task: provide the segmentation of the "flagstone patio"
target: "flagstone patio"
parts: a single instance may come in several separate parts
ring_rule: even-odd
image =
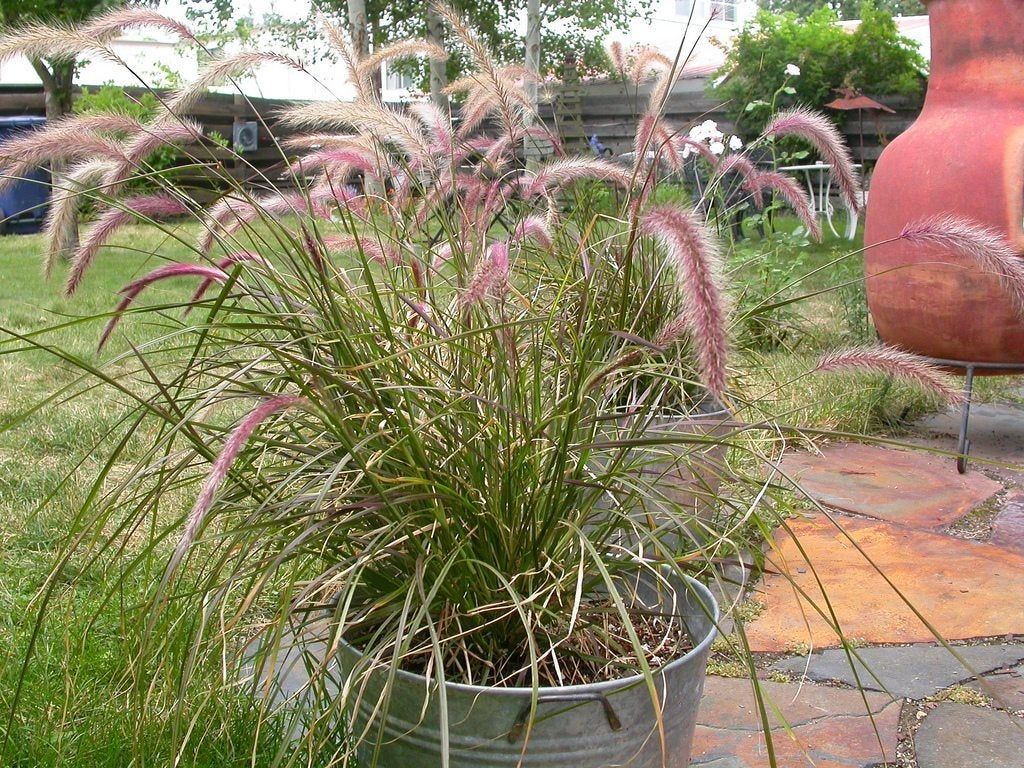
[[[823,507],[777,529],[764,573],[749,595],[764,607],[744,629],[762,675],[777,765],[783,768],[1024,768],[1024,407],[986,405],[972,424],[973,460],[967,475],[957,475],[953,458],[921,451],[848,443],[785,457],[782,470]],[[707,768],[760,768],[771,765],[751,684],[748,679],[709,677],[690,764]],[[955,412],[926,418],[907,442],[945,451],[955,450],[948,433],[955,432]]]

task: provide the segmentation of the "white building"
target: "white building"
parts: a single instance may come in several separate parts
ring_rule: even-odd
[[[637,20],[625,34],[612,36],[627,46],[654,46],[673,60],[681,49],[680,61],[685,61],[684,71],[694,76],[709,74],[721,66],[725,55],[720,46],[727,46],[746,22],[753,18],[758,8],[756,0],[658,0],[648,21]]]

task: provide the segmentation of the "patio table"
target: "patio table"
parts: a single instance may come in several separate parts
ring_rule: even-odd
[[[823,217],[834,235],[838,237],[839,233],[836,229],[833,222],[834,208],[830,199],[832,183],[831,165],[822,163],[782,166],[779,171],[803,174],[812,206],[819,217]],[[846,239],[851,240],[855,238],[858,221],[858,212],[847,210],[847,221],[844,235]],[[861,168],[861,164],[854,164],[854,168],[859,172]]]

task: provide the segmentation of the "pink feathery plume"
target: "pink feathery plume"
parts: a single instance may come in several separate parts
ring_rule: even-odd
[[[666,71],[671,70],[673,66],[673,60],[653,47],[645,47],[639,51],[633,65],[630,78],[635,85],[641,84],[649,72],[656,69]]]
[[[464,139],[483,123],[490,114],[498,108],[498,102],[491,94],[483,90],[479,90],[470,93],[459,112],[460,121],[457,136]]]
[[[307,401],[301,397],[289,395],[281,395],[264,400],[243,419],[231,434],[216,458],[210,472],[188,517],[181,537],[169,562],[166,572],[165,579],[177,568],[195,539],[206,515],[212,506],[216,493],[225,480],[230,469],[253,432],[270,417],[284,410],[304,405]]]
[[[32,131],[4,142],[0,149],[4,176],[0,180],[0,190],[7,188],[41,165],[52,162],[67,162],[90,159],[124,160],[124,153],[118,142],[113,139],[93,133],[75,131],[72,136],[63,131]]]
[[[482,232],[486,232],[489,228],[495,215],[507,204],[511,189],[498,178],[486,184],[486,191],[478,217],[478,221]]]
[[[430,130],[432,141],[435,149],[440,151],[449,149],[452,145],[454,137],[450,115],[431,102],[421,102],[410,106],[409,111],[426,127]]]
[[[635,156],[635,164],[637,168],[642,167],[642,163],[646,158],[647,153],[651,148],[655,140],[655,136],[660,124],[660,120],[659,116],[648,112],[643,115],[638,124],[637,130],[634,137],[633,147]]]
[[[610,181],[628,190],[633,186],[633,178],[629,171],[614,163],[598,158],[570,157],[552,161],[541,167],[538,173],[531,179],[524,177],[519,182],[522,196],[526,198],[546,194],[577,181],[585,179],[596,179]]]
[[[525,218],[517,225],[510,239],[510,244],[520,242],[530,237],[546,250],[552,247],[553,237],[545,217],[537,215],[533,215]]]
[[[402,263],[402,259],[395,249],[383,245],[371,237],[356,238],[351,236],[339,235],[331,235],[323,238],[324,245],[332,252],[340,252],[361,253],[368,259],[382,265],[390,265]]]
[[[753,203],[758,210],[763,209],[764,205],[763,192],[763,186],[760,180],[760,173],[754,165],[744,154],[734,153],[720,159],[716,166],[716,174],[721,175],[732,172],[739,174],[742,178],[742,185],[751,195]]]
[[[640,224],[643,232],[653,236],[663,244],[674,266],[683,300],[684,310],[676,325],[689,331],[696,347],[703,380],[709,391],[716,396],[721,396],[725,387],[728,347],[726,331],[727,325],[727,307],[720,281],[721,259],[717,244],[705,225],[694,212],[668,205],[660,205],[648,209],[641,217]]]
[[[301,191],[294,190],[287,192],[270,193],[253,200],[223,198],[210,208],[207,215],[207,226],[200,238],[198,246],[201,253],[208,253],[218,234],[225,236],[230,235],[239,229],[262,218],[272,218],[293,213],[306,213],[311,210],[310,203]]]
[[[199,43],[191,29],[186,25],[148,8],[118,8],[94,18],[81,27],[81,32],[102,40],[107,40],[119,36],[126,30],[148,27],[162,30],[174,34],[183,41]]]
[[[230,268],[236,264],[244,262],[257,262],[265,265],[268,264],[267,260],[259,254],[251,251],[238,251],[222,258],[216,262],[216,267],[223,272],[227,273]],[[189,304],[184,313],[186,316],[202,298],[206,292],[216,281],[211,277],[205,277],[198,286],[190,299]]]
[[[355,169],[375,178],[380,178],[380,171],[378,167],[376,158],[369,152],[353,147],[325,149],[308,154],[292,163],[289,167],[289,172],[295,174],[311,173],[322,168],[328,168],[335,176],[342,176]]]
[[[166,105],[168,111],[175,115],[187,114],[189,109],[213,86],[221,85],[224,81],[264,64],[272,64],[286,67],[299,72],[306,73],[306,69],[300,61],[281,53],[261,51],[242,51],[225,57],[211,60],[204,67],[197,78],[172,94]]]
[[[798,108],[778,113],[771,121],[764,131],[764,135],[770,137],[791,136],[799,138],[811,144],[818,152],[822,160],[830,166],[835,180],[846,205],[851,212],[858,212],[860,205],[860,186],[849,150],[837,128],[825,115],[806,108]]]
[[[619,41],[613,41],[608,45],[607,50],[608,55],[614,70],[622,79],[627,79],[627,64],[623,44]]]
[[[719,175],[731,172],[735,172],[739,174],[746,180],[755,180],[759,172],[752,162],[744,155],[740,153],[734,153],[721,158],[717,164],[716,171]]]
[[[131,141],[124,148],[123,158],[103,179],[104,186],[108,188],[116,188],[128,179],[132,172],[140,167],[154,152],[165,147],[199,141],[202,137],[202,129],[194,121],[172,117],[150,125],[144,125]]]
[[[105,327],[101,335],[98,346],[98,351],[103,348],[126,310],[143,290],[152,284],[165,279],[186,276],[195,276],[214,282],[223,283],[227,278],[227,274],[221,269],[206,265],[183,263],[177,263],[161,267],[131,283],[121,290],[122,299],[115,309],[112,317]]]
[[[321,218],[330,220],[333,214],[332,207],[341,208],[357,218],[365,221],[367,214],[367,197],[350,185],[333,183],[330,178],[324,178],[310,190],[314,213]]]
[[[948,214],[930,217],[907,224],[901,232],[899,237],[915,244],[936,246],[971,259],[984,271],[997,275],[1002,285],[1012,300],[1018,313],[1024,318],[1024,255],[1015,250],[1002,232],[966,218]]]
[[[200,253],[205,254],[211,250],[218,232],[232,217],[237,216],[244,206],[248,205],[249,201],[225,196],[216,201],[206,212],[205,228],[199,238],[197,246]]]
[[[157,220],[183,215],[188,212],[187,206],[179,199],[165,193],[158,193],[153,195],[137,196],[122,201],[121,207],[107,209],[96,221],[84,237],[79,249],[75,254],[65,286],[65,295],[70,296],[77,290],[85,273],[100,249],[118,229],[138,219]]]
[[[674,140],[674,136],[667,126],[659,125],[655,133],[654,139],[660,155],[671,169],[677,172],[683,169],[683,158]]]
[[[754,194],[755,198],[760,198],[760,192],[766,189],[771,189],[778,193],[793,210],[804,225],[813,239],[819,243],[823,237],[819,221],[811,200],[805,187],[791,177],[775,171],[758,172],[754,178],[756,185]]]
[[[429,323],[431,318],[431,311],[429,306],[422,302],[408,302],[412,311],[407,319],[407,324],[411,329],[415,329],[421,322]]]
[[[915,384],[928,391],[933,392],[952,404],[961,404],[964,399],[963,393],[954,387],[941,368],[930,363],[922,357],[891,347],[879,345],[852,349],[828,354],[820,359],[814,370],[820,372],[843,371],[858,371],[885,374]]]
[[[497,298],[503,295],[507,289],[509,270],[509,256],[508,245],[503,242],[496,242],[489,247],[486,256],[478,266],[473,275],[466,290],[460,298],[460,303],[464,308],[481,302],[489,297]]]
[[[444,243],[437,246],[430,267],[432,271],[437,271],[446,263],[451,259],[452,253],[452,247],[450,243]]]

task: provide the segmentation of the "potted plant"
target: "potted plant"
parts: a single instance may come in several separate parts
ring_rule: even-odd
[[[310,104],[287,109],[280,126],[312,131],[283,139],[296,189],[255,192],[237,185],[209,207],[145,167],[154,147],[200,142],[201,130],[180,114],[209,83],[267,59],[302,68],[277,54],[244,54],[213,62],[200,80],[169,97],[166,112],[143,124],[96,114],[49,127],[19,144],[19,159],[57,157],[74,161],[50,212],[48,263],[53,270],[70,249],[65,290],[73,294],[110,237],[127,222],[187,219],[159,225],[195,258],[166,264],[127,284],[99,339],[103,348],[125,315],[157,313],[168,329],[159,340],[131,348],[102,367],[78,362],[134,404],[132,426],[107,457],[82,517],[82,542],[129,559],[117,565],[137,578],[159,562],[138,642],[140,676],[173,669],[183,689],[194,670],[228,654],[247,661],[253,679],[275,687],[280,660],[299,651],[309,663],[295,715],[303,721],[299,749],[331,749],[341,727],[342,746],[379,765],[685,765],[718,614],[714,598],[700,581],[711,569],[708,547],[721,545],[709,524],[700,536],[676,536],[696,515],[648,469],[671,452],[674,469],[720,438],[697,431],[646,427],[726,390],[727,314],[712,231],[690,207],[657,203],[642,160],[631,170],[602,159],[557,157],[526,173],[514,168],[515,148],[536,132],[522,84],[532,73],[498,66],[456,15],[441,7],[477,70],[451,87],[466,94],[457,128],[447,113],[424,103],[399,113],[378,103],[369,76],[388,57],[445,54],[426,43],[403,42],[360,60],[332,24],[325,29],[352,74],[357,101]],[[158,24],[192,41],[190,31],[149,11],[114,11],[72,31],[24,37],[31,51],[103,51],[109,36],[132,25]],[[675,69],[665,65],[637,140],[639,158],[677,146],[658,114]],[[623,196],[617,215],[557,204],[558,198],[594,181],[616,186]],[[188,299],[157,308],[134,306],[142,293],[167,280],[187,278],[196,284]],[[720,172],[737,172],[751,188],[797,189],[735,157]],[[800,112],[780,118],[773,129],[835,142],[814,118]],[[99,205],[95,219],[74,246],[81,199]],[[157,193],[127,197],[124,187],[139,174],[163,186]],[[647,526],[634,511],[654,498],[664,520]],[[141,553],[131,543],[140,530],[151,531]],[[356,172],[371,183],[350,185]]]

